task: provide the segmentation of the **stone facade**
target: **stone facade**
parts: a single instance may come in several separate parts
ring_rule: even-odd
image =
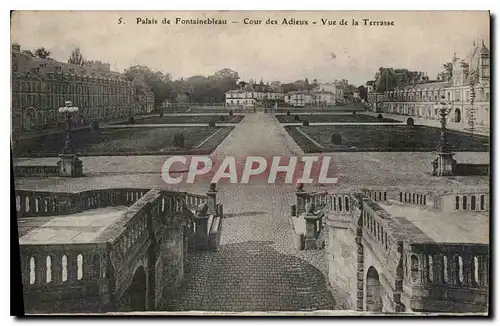
[[[26,131],[52,128],[63,125],[65,119],[58,111],[59,107],[64,106],[65,101],[71,100],[75,106],[79,107],[79,111],[73,118],[74,125],[86,125],[95,120],[104,120],[151,112],[154,107],[154,96],[143,80],[128,81],[124,75],[110,70],[109,64],[98,63],[80,66],[48,59],[35,58],[22,52],[19,44],[13,44],[11,52],[12,84],[12,129],[14,133]]]
[[[352,310],[378,312],[486,312],[488,305],[488,278],[489,270],[488,259],[489,245],[482,237],[485,232],[480,231],[476,242],[470,238],[461,243],[454,240],[443,241],[429,236],[411,222],[413,206],[419,216],[426,211],[432,212],[433,216],[441,214],[453,215],[455,220],[459,213],[462,219],[476,219],[478,215],[485,217],[489,210],[489,193],[483,189],[470,189],[437,192],[424,189],[397,189],[382,188],[340,192],[333,194],[297,193],[297,211],[300,217],[291,217],[295,219],[306,216],[300,214],[309,203],[315,203],[320,211],[327,214],[325,222],[329,237],[326,255],[329,267],[329,282],[336,290],[338,300],[344,300],[340,305]],[[403,211],[395,209],[400,215],[392,216],[387,209],[394,205],[407,209],[410,219],[406,219]],[[454,232],[440,229],[438,233]]]
[[[483,44],[475,43],[470,52],[462,60],[455,55],[451,61],[453,69],[449,80],[432,82],[400,87],[383,93],[374,93],[368,95],[373,111],[421,117],[438,120],[440,118],[438,110],[435,106],[443,97],[451,106],[451,111],[448,117],[448,121],[467,125],[473,124],[489,127],[490,123],[490,50]],[[474,90],[475,97],[472,107],[470,102],[472,90]]]

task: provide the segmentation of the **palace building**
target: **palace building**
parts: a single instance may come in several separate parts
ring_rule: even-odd
[[[36,58],[21,52],[20,45],[14,43],[11,50],[12,86],[12,129],[14,133],[51,128],[57,127],[64,119],[58,112],[59,107],[64,106],[65,101],[70,101],[80,109],[73,119],[75,125],[87,125],[93,121],[99,121],[106,120],[151,112],[154,108],[154,95],[144,81],[138,77],[132,83],[123,74],[109,70],[111,65],[104,63],[94,63],[82,65],[76,65],[49,59]]]
[[[455,55],[452,59],[452,69],[451,77],[444,80],[401,87],[385,92],[376,98],[374,110],[389,113],[400,114],[432,119],[439,119],[438,111],[436,107],[437,102],[441,102],[443,97],[451,109],[448,121],[468,125],[474,124],[489,127],[490,123],[490,51],[482,40],[481,44],[475,42],[471,50],[463,60]],[[375,94],[368,94],[373,99]],[[473,102],[471,107],[471,98]]]

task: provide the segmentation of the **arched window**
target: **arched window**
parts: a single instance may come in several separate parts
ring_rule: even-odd
[[[46,282],[49,283],[50,283],[52,279],[51,272],[52,274],[51,258],[52,257],[48,256],[46,258]]]
[[[419,272],[418,264],[418,260],[417,256],[413,255],[411,257],[411,279],[414,283],[415,282],[418,280]]]
[[[83,257],[80,253],[77,257],[77,279],[80,280],[83,278]]]
[[[35,261],[34,257],[31,257],[30,260],[30,284],[34,284],[36,280],[36,268]]]
[[[67,256],[65,255],[63,255],[61,261],[62,270],[61,273],[61,278],[62,282],[66,282],[68,279]]]
[[[407,200],[407,194],[405,191],[404,196],[404,201],[406,204]]]
[[[455,198],[455,209],[458,210],[460,209],[460,198],[461,197],[457,196]]]
[[[387,192],[384,192],[384,201],[388,200],[387,199]]]
[[[401,203],[403,200],[403,194],[401,191],[399,194],[399,199]]]
[[[427,265],[428,270],[428,274],[429,282],[433,282],[434,278],[433,261],[433,259],[431,255],[429,255],[428,258],[428,267]]]
[[[481,195],[480,198],[480,210],[485,210],[485,195]]]
[[[473,195],[471,197],[471,210],[475,210],[476,208],[476,197],[477,196]]]
[[[339,211],[342,212],[342,200],[340,196],[338,199],[338,203]]]
[[[477,286],[479,283],[479,264],[478,257],[476,256],[474,256],[473,261],[473,274],[474,282]]]
[[[348,212],[349,210],[349,197],[346,196],[345,199],[345,211]]]
[[[448,269],[448,261],[446,256],[443,256],[443,280],[446,284],[447,283],[449,282]]]
[[[412,203],[415,203],[416,202],[415,197],[415,193],[413,193],[412,198]]]
[[[463,202],[462,201],[462,206],[463,210],[467,210],[467,196],[464,195],[462,198]]]
[[[337,211],[337,201],[336,197],[333,197],[333,210],[336,211]]]
[[[423,198],[423,205],[426,205],[426,195],[424,195]]]

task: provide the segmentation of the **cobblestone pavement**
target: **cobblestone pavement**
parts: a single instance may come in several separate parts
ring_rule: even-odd
[[[220,249],[216,252],[198,252],[190,253],[184,285],[174,298],[166,299],[165,310],[242,311],[284,311],[334,309],[335,302],[327,286],[327,265],[323,250],[300,252],[293,247],[291,228],[288,219],[291,205],[294,201],[294,187],[290,185],[264,185],[260,184],[237,185],[225,184],[220,187],[218,199],[224,206],[224,216]],[[272,116],[259,113],[245,118],[217,149],[214,155],[289,155],[300,154],[300,150]]]
[[[175,297],[167,299],[164,306],[165,310],[242,311],[286,311],[309,310],[330,310],[335,308],[335,302],[327,286],[327,265],[324,250],[310,251],[299,251],[293,248],[291,229],[288,219],[288,215],[294,194],[293,187],[281,185],[238,185],[227,185],[222,187],[218,198],[224,206],[225,219],[223,220],[221,246],[218,252],[190,252],[184,285]]]

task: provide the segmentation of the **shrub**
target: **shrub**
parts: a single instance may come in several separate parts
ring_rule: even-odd
[[[408,126],[414,126],[414,119],[410,117],[411,118],[408,118],[406,123],[407,123]]]
[[[304,120],[302,124],[304,125],[302,126],[309,126],[309,121],[305,120]]]
[[[287,117],[288,115],[289,117],[291,113],[288,109],[286,112]]]
[[[331,139],[331,143],[335,144],[336,145],[340,145],[342,141],[342,138],[340,134],[338,133],[334,133],[333,135],[332,133]]]
[[[379,120],[383,120],[383,118],[382,114],[378,114],[377,117]]]
[[[216,122],[214,121],[210,121],[209,123],[209,127],[216,127]]]
[[[226,117],[224,116],[220,116],[219,120],[220,118],[220,121],[225,121],[226,119]]]
[[[233,112],[231,109],[229,112],[229,116],[233,116]]]
[[[295,121],[300,121],[300,119],[299,115],[295,115],[294,117]]]
[[[134,124],[135,122],[135,120],[133,116],[130,116],[128,120],[129,124]]]
[[[91,129],[94,130],[98,130],[99,128],[99,121],[95,120],[93,121],[92,121],[91,125]]]
[[[175,147],[182,148],[184,147],[185,143],[184,137],[182,133],[176,133],[174,136],[173,140],[173,144]]]

